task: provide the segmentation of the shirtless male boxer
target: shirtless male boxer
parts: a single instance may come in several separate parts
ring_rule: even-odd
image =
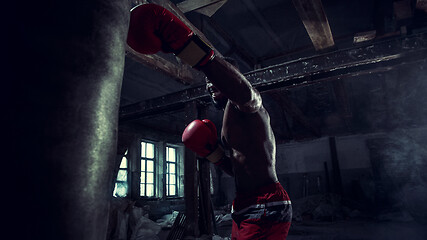
[[[193,67],[203,72],[207,77],[207,87],[215,104],[224,110],[223,122],[221,132],[221,141],[217,141],[217,131],[215,126],[210,120],[195,120],[188,125],[181,136],[186,147],[220,167],[227,173],[235,177],[236,191],[236,197],[233,203],[233,214],[232,239],[269,239],[273,240],[286,239],[291,223],[292,210],[290,199],[278,180],[275,169],[275,159],[276,151],[275,138],[270,123],[270,117],[263,105],[260,94],[239,71],[235,66],[220,57],[215,57],[214,51],[176,17],[166,9],[154,4],[146,4],[135,7],[131,12],[130,27],[127,41],[129,46],[140,53],[151,54],[161,51],[166,52],[171,52]]]

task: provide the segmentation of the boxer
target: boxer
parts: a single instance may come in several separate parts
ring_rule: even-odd
[[[186,147],[220,167],[227,173],[235,177],[236,193],[232,213],[233,222],[232,229],[232,239],[242,240],[247,239],[286,239],[291,223],[292,209],[290,200],[286,192],[279,182],[275,169],[275,161],[276,149],[275,138],[270,123],[270,117],[263,105],[261,95],[240,72],[238,68],[220,57],[216,57],[211,47],[204,42],[173,14],[160,6],[152,4],[145,4],[136,7],[132,10],[128,38],[128,45],[135,50],[144,54],[152,54],[159,51],[171,52],[193,67],[203,72],[207,77],[207,88],[216,106],[224,110],[220,141],[217,140],[217,130],[214,124],[209,120],[195,120],[186,127],[182,135],[182,140]],[[229,154],[225,154],[224,149],[228,150]]]

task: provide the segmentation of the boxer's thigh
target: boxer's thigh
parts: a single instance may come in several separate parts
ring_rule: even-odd
[[[235,240],[263,239],[274,240],[285,240],[288,234],[291,223],[289,222],[274,222],[266,220],[258,219],[260,220],[255,220],[245,220],[241,222],[239,226],[233,221],[232,232],[232,239]]]

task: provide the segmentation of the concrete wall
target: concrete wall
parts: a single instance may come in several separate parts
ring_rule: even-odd
[[[333,181],[332,162],[329,138],[321,138],[312,141],[286,144],[280,144],[277,148],[277,158],[276,169],[279,179],[292,198],[295,199],[315,194],[323,193],[334,190],[335,182]],[[362,135],[354,135],[356,136],[336,137],[336,147],[337,155],[341,176],[344,194],[353,192],[354,188],[353,184],[361,178],[369,175],[371,167],[369,156],[369,150],[366,145],[366,139],[370,136]]]
[[[398,204],[401,193],[411,191],[412,196],[418,196],[425,193],[427,180],[421,172],[427,170],[427,129],[419,128],[415,129],[401,129],[386,133],[379,133],[336,137],[336,148],[344,196],[348,199],[367,205],[383,207]],[[292,199],[299,199],[311,195],[319,194],[335,190],[334,186],[331,156],[331,152],[329,144],[329,138],[325,137],[311,141],[282,144],[277,145],[277,157],[276,170],[280,181],[287,191]],[[230,204],[234,196],[235,187],[232,178],[222,174],[222,192],[226,197],[226,201]]]

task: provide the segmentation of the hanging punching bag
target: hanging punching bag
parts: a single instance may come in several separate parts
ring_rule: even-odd
[[[118,111],[124,63],[125,47],[129,17],[129,4],[127,0],[24,1],[13,3],[14,7],[6,8],[13,13],[8,22],[10,28],[6,38],[10,41],[7,57],[8,64],[8,83],[2,96],[2,102],[7,101],[7,107],[2,109],[7,117],[3,138],[7,140],[3,166],[9,169],[5,177],[8,183],[5,189],[7,201],[4,208],[7,231],[14,239],[101,240],[106,239],[111,193],[111,183],[117,141]]]

